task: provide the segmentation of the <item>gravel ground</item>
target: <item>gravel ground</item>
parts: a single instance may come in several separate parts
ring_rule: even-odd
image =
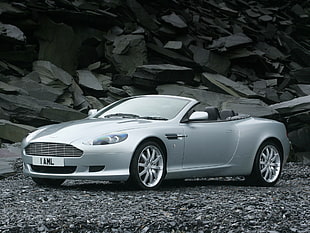
[[[310,232],[310,167],[295,163],[288,163],[283,171],[282,178],[274,188],[243,186],[242,182],[227,178],[195,181],[173,182],[165,183],[158,191],[134,191],[126,189],[124,185],[105,182],[83,181],[66,181],[62,187],[56,188],[43,188],[35,185],[29,177],[25,177],[19,171],[16,175],[0,180],[0,232],[131,232],[272,232]]]

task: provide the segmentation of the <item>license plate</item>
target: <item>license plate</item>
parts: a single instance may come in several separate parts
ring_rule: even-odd
[[[33,165],[46,166],[55,166],[64,167],[64,158],[58,157],[45,157],[39,156],[41,157],[33,157],[32,162]]]

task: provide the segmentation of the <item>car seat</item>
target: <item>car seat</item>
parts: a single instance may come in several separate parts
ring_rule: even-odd
[[[232,117],[237,115],[233,110],[229,109],[225,109],[221,111],[220,114],[220,119],[222,120],[226,120]]]
[[[219,113],[218,108],[211,106],[210,107],[206,107],[205,110],[205,112],[209,113],[208,114],[208,120],[218,120],[219,118]]]

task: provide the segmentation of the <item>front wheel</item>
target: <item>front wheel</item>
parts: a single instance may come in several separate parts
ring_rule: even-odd
[[[48,186],[55,187],[59,186],[64,183],[65,179],[58,179],[42,178],[32,177],[32,180],[37,184],[41,186]]]
[[[129,182],[135,186],[141,189],[149,190],[152,189],[156,189],[160,185],[166,174],[166,158],[164,153],[161,147],[157,143],[152,141],[147,141],[149,142],[145,142],[138,146],[133,156],[130,168],[130,175]]]
[[[246,181],[252,185],[267,186],[272,186],[276,184],[280,176],[282,169],[283,157],[280,150],[279,146],[275,143],[271,141],[267,141],[262,144],[259,148],[257,153],[255,159],[252,172],[250,176],[246,177]]]

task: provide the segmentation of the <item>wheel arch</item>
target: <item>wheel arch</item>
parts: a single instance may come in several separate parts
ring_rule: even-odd
[[[284,150],[283,146],[280,140],[274,137],[268,137],[261,142],[258,148],[253,162],[251,171],[250,175],[245,176],[245,180],[247,184],[251,185],[266,186],[272,186],[276,184],[280,177],[284,162],[283,163],[284,156],[283,154]],[[262,172],[259,167],[259,160],[260,156],[259,155],[264,147],[270,145],[271,143],[276,146],[279,151],[280,160],[280,164],[282,164],[279,169],[277,175],[274,180],[270,182],[266,180],[266,176],[264,179]],[[266,165],[269,166],[271,165]]]
[[[255,156],[253,156],[251,172],[252,174],[254,167],[255,159],[257,155],[257,151],[258,152],[260,147],[265,143],[270,141],[271,142],[275,143],[278,147],[280,151],[281,154],[280,155],[283,162],[283,150],[284,152],[283,146],[280,140],[275,137],[271,136],[272,137],[268,137],[264,139],[259,143],[255,153]]]
[[[282,161],[283,159],[284,154],[283,156],[284,151],[283,146],[281,142],[278,138],[274,137],[269,137],[267,138],[261,142],[260,146],[264,143],[270,141],[274,143],[279,147],[281,155],[280,154]]]
[[[164,157],[166,163],[167,161],[167,149],[164,143],[160,138],[154,136],[151,136],[147,137],[142,140],[138,143],[136,145],[131,157],[130,162],[130,169],[132,165],[133,156],[136,152],[140,145],[146,142],[154,141],[155,142],[160,146],[163,151],[165,156]]]
[[[165,143],[159,138],[154,136],[152,137],[153,136],[145,138],[143,140],[138,143],[134,151],[134,153],[135,153],[137,149],[141,144],[149,141],[153,141],[159,144],[159,145],[163,151],[165,156],[166,161],[167,159],[167,149]]]
[[[130,162],[130,169],[129,167],[130,174],[128,179],[126,182],[130,185],[134,184],[133,185],[138,188],[147,189],[145,186],[143,188],[141,185],[142,180],[138,181],[137,180],[136,176],[138,175],[135,170],[135,166],[137,166],[137,160],[135,159],[138,155],[137,152],[141,149],[140,146],[145,146],[142,144],[146,143],[151,142],[157,143],[161,150],[162,150],[163,156],[164,165],[163,168],[163,172],[159,182],[154,187],[148,189],[151,189],[158,187],[162,181],[165,177],[167,172],[167,149],[163,141],[156,137],[147,137],[142,140],[137,144],[135,149],[134,150],[133,155]]]

